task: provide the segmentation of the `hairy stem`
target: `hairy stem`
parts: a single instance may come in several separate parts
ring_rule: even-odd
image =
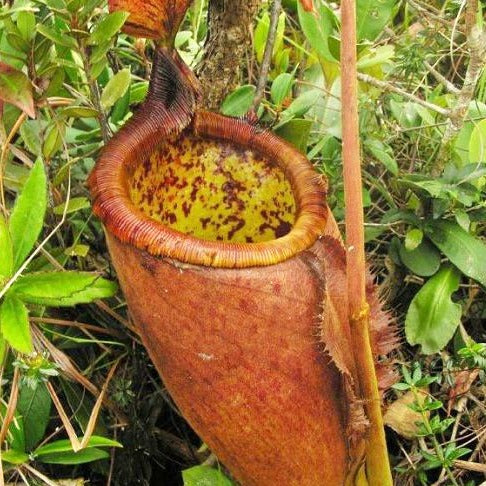
[[[361,393],[364,399],[367,416],[370,422],[366,447],[366,469],[369,486],[393,486],[389,463],[381,411],[381,402],[371,348],[369,330],[370,311],[366,298],[366,289],[365,280],[366,270],[364,244],[364,218],[362,200],[362,183],[360,157],[358,105],[358,92],[356,42],[356,9],[355,0],[342,0],[341,5],[342,31],[341,52],[342,100],[346,100],[346,109],[342,110],[344,183],[346,208],[346,236],[349,312],[358,379]]]

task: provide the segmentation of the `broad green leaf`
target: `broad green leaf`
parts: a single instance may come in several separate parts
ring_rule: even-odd
[[[293,84],[294,80],[294,76],[288,73],[283,73],[276,77],[272,84],[271,89],[271,97],[274,104],[281,107],[282,102],[286,99],[289,94]]]
[[[62,439],[44,445],[37,448],[34,452],[35,457],[41,457],[45,455],[56,454],[67,452],[73,452],[71,442],[67,439]],[[119,442],[103,437],[93,435],[89,440],[85,450],[90,448],[109,447],[123,447]]]
[[[183,482],[184,480],[184,486],[232,486],[233,483],[219,470],[206,466],[201,465],[193,467],[182,472]]]
[[[486,119],[476,124],[472,132],[469,144],[469,161],[472,163],[482,162],[486,162]]]
[[[265,47],[269,29],[270,19],[268,12],[264,12],[258,21],[254,32],[253,45],[255,51],[256,57],[258,62],[261,63],[263,59]]]
[[[243,85],[238,88],[227,96],[223,102],[221,107],[221,111],[224,115],[236,117],[245,115],[252,106],[256,88],[252,85]]]
[[[36,31],[36,19],[34,13],[30,11],[22,11],[18,13],[17,20],[17,26],[22,36],[25,41],[30,42],[34,36]]]
[[[25,435],[25,446],[27,451],[32,450],[37,443],[42,439],[49,421],[51,406],[51,397],[44,382],[38,382],[34,389],[25,384],[21,386],[19,396],[17,407],[17,411],[21,414],[23,420]]]
[[[450,266],[442,269],[425,284],[415,296],[411,303],[406,316],[405,329],[407,340],[412,345],[421,344],[423,353],[430,354],[438,352],[444,348],[453,336],[460,322],[462,310],[459,304],[452,302],[451,295],[459,288],[460,274],[454,267]]]
[[[56,44],[67,48],[74,49],[77,47],[77,43],[75,39],[65,32],[61,33],[54,29],[43,24],[37,24],[37,31],[42,35]]]
[[[329,49],[329,37],[333,31],[334,15],[330,9],[323,3],[316,8],[316,12],[312,12],[306,11],[299,1],[298,6],[298,12],[299,22],[303,32],[312,47],[321,59],[335,64],[336,60]]]
[[[88,303],[95,300],[112,296],[116,291],[117,287],[115,283],[104,279],[94,273],[71,271],[64,272],[48,272],[30,273],[23,276],[13,285],[12,290],[25,302],[49,306],[70,306],[82,303]]]
[[[103,108],[107,109],[111,107],[115,104],[117,100],[121,98],[129,88],[131,79],[130,69],[126,68],[119,71],[116,75],[111,78],[105,87],[102,93],[101,97],[101,101]]]
[[[407,232],[405,239],[405,248],[409,251],[411,251],[417,248],[421,243],[423,239],[423,234],[422,230],[417,228],[413,228]]]
[[[33,118],[35,117],[35,113],[31,82],[23,72],[18,70],[7,64],[0,62],[0,104],[2,101],[14,105]]]
[[[279,127],[276,131],[277,135],[278,135],[293,145],[302,152],[306,151],[307,146],[310,133],[313,124],[312,120],[294,118]]]
[[[80,210],[85,209],[90,207],[90,203],[87,197],[77,197],[69,200],[66,211],[66,215]],[[54,214],[60,215],[64,214],[66,204],[61,204],[57,206],[53,209]]]
[[[111,456],[109,453],[103,450],[95,448],[89,448],[74,452],[75,451],[50,454],[45,454],[38,458],[40,462],[48,464],[72,465],[83,464],[103,459],[107,459]]]
[[[12,275],[13,271],[13,251],[12,242],[9,230],[6,222],[2,214],[0,212],[0,290],[3,286],[3,284]]]
[[[99,44],[104,42],[108,40],[116,34],[121,28],[124,24],[130,14],[124,11],[117,11],[107,15],[100,22],[96,24],[93,30],[88,39],[89,44]]]
[[[357,0],[357,37],[358,41],[367,40],[373,41],[383,30],[391,19],[396,4],[396,0]]]
[[[414,273],[419,276],[428,277],[434,275],[439,270],[441,262],[441,257],[439,252],[436,247],[426,240],[423,240],[416,248],[410,251],[406,249],[404,245],[399,245],[399,254],[401,262]]]
[[[5,297],[0,307],[0,331],[8,343],[15,349],[23,353],[30,353],[33,349],[30,331],[27,309],[23,303],[15,294],[10,291]]]
[[[431,221],[425,225],[425,233],[430,239],[449,259],[462,273],[471,278],[486,286],[486,244],[477,238],[467,232],[457,224],[449,221]]]
[[[29,461],[29,455],[24,452],[13,449],[11,449],[7,451],[3,451],[1,454],[2,461],[5,461],[11,464],[19,465]]]
[[[147,94],[148,90],[148,82],[144,81],[132,84],[130,91],[130,97],[129,101],[130,105],[135,104],[141,103],[145,98]]]
[[[43,164],[39,158],[34,165],[25,184],[21,193],[18,197],[9,221],[9,227],[12,240],[14,256],[14,270],[18,269],[32,249],[42,229],[47,202],[47,182]]]
[[[395,47],[392,45],[384,45],[374,48],[368,48],[361,52],[357,64],[358,70],[363,71],[369,69],[378,65],[382,65],[393,58],[395,51]]]

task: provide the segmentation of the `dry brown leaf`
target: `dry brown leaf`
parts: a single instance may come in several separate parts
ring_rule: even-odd
[[[410,408],[416,399],[413,392],[409,391],[390,405],[384,415],[384,423],[400,435],[408,439],[411,439],[417,436],[419,429],[417,422],[422,422],[422,415]],[[418,399],[422,404],[427,395],[427,391],[423,390],[418,395]]]

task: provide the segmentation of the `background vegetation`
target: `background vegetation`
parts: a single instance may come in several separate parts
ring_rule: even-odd
[[[147,92],[153,45],[118,33],[126,19],[125,13],[108,14],[103,0],[4,0],[0,9],[0,357],[1,462],[5,482],[32,484],[131,484],[230,484],[217,462],[184,421],[163,388],[133,329],[109,262],[100,224],[91,214],[85,181],[101,146],[130,116]],[[486,246],[484,242],[486,223],[486,31],[481,1],[358,0],[360,107],[368,255],[388,305],[396,317],[403,344],[394,356],[402,378],[385,397],[391,459],[397,485],[478,485],[485,481],[486,446],[485,393]],[[221,112],[234,117],[255,109],[261,122],[305,152],[329,182],[329,202],[339,222],[343,215],[340,112],[347,107],[340,99],[340,23],[338,2],[286,2],[262,3],[252,29],[252,45],[243,61],[237,87],[222,101]],[[207,0],[195,1],[175,41],[185,61],[194,68],[203,58],[207,31]]]

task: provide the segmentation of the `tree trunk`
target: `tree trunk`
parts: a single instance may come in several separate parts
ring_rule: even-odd
[[[211,0],[209,6],[209,32],[205,48],[205,54],[197,71],[203,90],[203,105],[210,110],[219,110],[221,103],[229,92],[238,84],[241,64],[251,43],[252,25],[262,0]]]

